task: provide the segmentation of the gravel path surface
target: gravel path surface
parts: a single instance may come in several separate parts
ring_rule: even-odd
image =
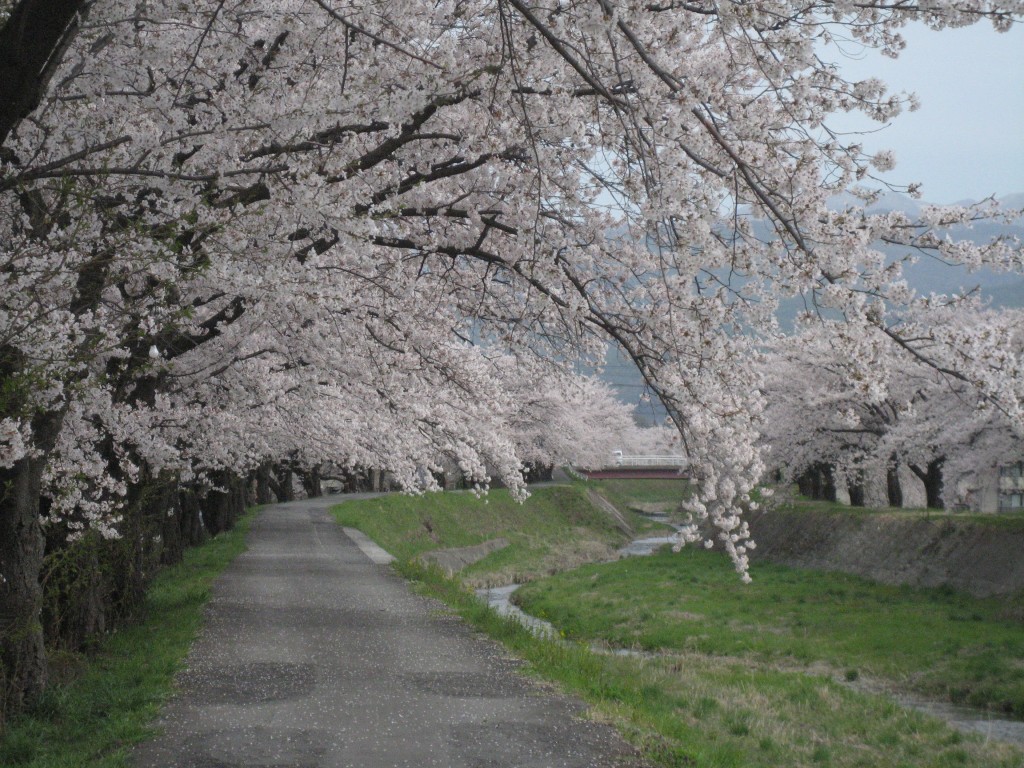
[[[158,720],[163,735],[138,747],[132,755],[136,768],[367,768],[439,766],[449,768],[640,766],[633,750],[608,726],[578,719],[582,704],[544,690],[517,672],[518,664],[493,642],[478,635],[436,602],[414,595],[387,566],[372,561],[332,519],[326,509],[344,499],[338,496],[273,506],[262,511],[251,532],[248,552],[239,557],[216,583],[203,631],[191,651],[176,694]]]

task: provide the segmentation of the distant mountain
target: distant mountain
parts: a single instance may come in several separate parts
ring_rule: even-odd
[[[1024,192],[1012,194],[999,198],[1000,205],[1004,208],[1019,210],[1024,210]]]
[[[926,203],[919,202],[905,195],[894,192],[887,192],[880,197],[875,203],[867,208],[869,213],[895,211],[902,212],[911,217],[918,216]]]
[[[909,248],[881,245],[878,247],[893,260],[914,253],[918,262],[905,268],[905,276],[912,287],[921,294],[950,293],[977,288],[983,297],[991,302],[993,306],[1024,307],[1024,275],[998,272],[987,268],[972,272],[964,267],[950,266],[926,255],[915,253]],[[989,242],[999,236],[1015,236],[1024,241],[1024,215],[1010,223],[980,222],[970,227],[959,226],[948,228],[948,234],[955,240],[965,240],[979,244]],[[907,196],[896,192],[887,192],[866,209],[869,213],[903,212],[910,217],[917,216],[928,203],[914,200]],[[1016,193],[999,199],[1001,207],[1014,210],[1024,209],[1024,193]],[[857,198],[847,192],[832,198],[831,207],[838,209],[858,204]],[[976,201],[964,200],[955,204],[969,206]]]
[[[983,269],[971,273],[966,267],[951,266],[919,254],[917,263],[905,267],[905,276],[912,287],[920,294],[947,294],[976,288],[992,307],[1024,308],[1024,275]],[[600,376],[614,388],[620,400],[637,406],[637,418],[646,423],[663,420],[666,414],[660,403],[646,401],[642,396],[648,392],[633,362],[611,347],[609,351],[606,368]],[[1024,215],[1009,224],[983,222],[970,227],[952,227],[949,232],[953,239],[983,243],[999,236],[1015,236],[1024,241]],[[872,213],[900,211],[912,217],[919,214],[925,204],[898,193],[888,192],[867,210]],[[791,322],[804,307],[800,298],[784,301],[779,313],[783,323]],[[1024,210],[1024,192],[1000,197],[1000,205],[1006,209]],[[831,205],[837,209],[858,204],[857,198],[845,193],[833,198]],[[892,260],[907,255],[910,249],[888,246],[879,246]],[[971,205],[974,201],[966,200],[957,205]]]
[[[978,289],[983,297],[996,307],[1024,307],[1024,274],[999,272],[986,268],[972,272],[964,267],[948,265],[928,256],[919,256],[918,263],[904,268],[909,284],[922,294],[935,293],[951,293],[966,289]],[[988,221],[980,222],[970,226],[959,226],[948,228],[948,234],[955,240],[962,240],[982,244],[1001,236],[1018,238],[1024,241],[1024,216],[1006,224]],[[880,211],[901,210],[910,213],[908,203],[898,200],[904,195],[890,194],[875,207]],[[1006,209],[1024,209],[1024,193],[1002,197],[999,204]],[[885,246],[880,249],[894,258],[905,255],[910,249]],[[969,205],[974,201],[963,201],[962,205]]]

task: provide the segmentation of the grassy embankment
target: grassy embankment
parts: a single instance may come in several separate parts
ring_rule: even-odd
[[[245,537],[253,516],[251,512],[238,522],[233,530],[186,552],[182,563],[159,572],[149,589],[140,623],[112,632],[89,654],[62,655],[54,659],[54,668],[63,679],[52,686],[33,710],[12,720],[0,740],[0,766],[7,768],[124,768],[130,746],[152,736],[151,724],[172,689],[172,680],[199,629],[203,607],[208,600],[213,579],[245,548]]]
[[[595,489],[621,509],[631,509],[649,512],[671,512],[677,508],[684,495],[690,491],[688,481],[671,479],[608,479],[579,484],[583,486]]]
[[[568,532],[597,537],[604,525],[581,510],[582,490],[562,489],[552,498],[538,492],[539,509],[506,508],[493,497],[489,505],[465,495],[415,501],[395,512],[388,505],[346,504],[337,513],[344,524],[360,527],[403,560],[400,570],[428,593],[442,598],[477,626],[502,640],[543,676],[588,699],[596,716],[614,722],[657,763],[668,766],[1024,766],[1024,752],[953,731],[940,722],[901,708],[884,696],[859,691],[833,678],[875,678],[937,690],[960,684],[963,697],[982,694],[998,704],[1019,694],[1022,625],[999,619],[999,606],[937,591],[901,590],[835,575],[757,566],[754,586],[742,586],[719,554],[699,552],[585,566],[523,587],[523,597],[529,611],[544,616],[576,640],[660,651],[655,656],[632,658],[594,653],[584,644],[543,641],[488,612],[461,583],[424,569],[406,559],[432,547],[463,546],[499,535],[524,537],[527,561],[517,565],[515,550],[496,553],[473,566],[470,581],[491,580],[498,573],[545,574],[545,538],[553,532],[560,543]],[[666,503],[679,490],[640,485],[638,494],[623,482],[592,484],[621,505]],[[557,508],[571,500],[575,521],[568,524]],[[416,510],[422,501],[439,506]]]
[[[335,516],[342,525],[359,528],[400,560],[408,560],[430,550],[468,546],[501,537],[508,539],[509,546],[464,569],[459,576],[468,586],[494,586],[528,581],[590,562],[614,559],[615,550],[633,537],[668,528],[626,511],[624,518],[633,530],[632,536],[622,531],[610,516],[595,507],[578,487],[537,488],[525,504],[516,503],[505,490],[495,490],[482,499],[468,493],[429,494],[418,497],[395,495],[359,502],[348,502],[335,509]]]
[[[948,520],[973,524],[1004,530],[1024,531],[1024,511],[1005,512],[997,514],[962,511],[951,511],[921,508],[891,508],[854,507],[836,502],[809,499],[792,493],[789,489],[783,489],[783,493],[777,494],[770,502],[773,507],[785,511],[807,511],[846,515],[884,515],[904,519],[922,518],[932,520]]]

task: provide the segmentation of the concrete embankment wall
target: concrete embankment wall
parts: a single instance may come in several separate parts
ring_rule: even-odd
[[[879,514],[848,514],[806,511],[766,510],[749,517],[751,531],[758,548],[751,553],[752,558],[791,566],[851,573],[885,583],[930,587],[945,586],[981,597],[1010,594],[1024,590],[1024,531],[937,515],[918,518]]]

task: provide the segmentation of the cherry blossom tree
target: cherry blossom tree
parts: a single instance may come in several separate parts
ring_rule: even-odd
[[[153,4],[128,0],[20,0],[0,31],[0,445],[0,621],[13,702],[39,689],[45,677],[37,632],[40,498],[47,495],[50,514],[116,534],[120,499],[154,473],[201,479],[283,457],[386,466],[412,488],[440,456],[450,456],[482,486],[492,470],[517,489],[522,458],[514,436],[521,387],[499,359],[600,360],[608,339],[620,345],[664,403],[678,431],[698,490],[691,511],[712,520],[741,572],[746,566],[741,510],[763,471],[758,333],[774,333],[778,298],[795,295],[844,319],[838,344],[855,361],[888,344],[976,390],[983,401],[1020,420],[1018,372],[978,335],[926,327],[928,298],[916,297],[873,244],[882,241],[959,264],[1020,268],[1018,244],[963,245],[942,237],[942,227],[999,214],[987,208],[928,208],[920,218],[827,208],[829,196],[856,187],[893,163],[888,153],[867,157],[857,139],[830,130],[829,115],[853,109],[885,122],[913,103],[875,80],[848,82],[830,59],[844,39],[898,54],[901,26],[916,18],[937,29],[985,20],[1004,30],[1022,15],[1020,0],[930,0],[924,4],[662,3],[591,0],[406,2],[319,0]],[[863,363],[864,387],[885,390],[888,372]]]
[[[611,464],[614,450],[625,450],[629,453],[659,453],[655,446],[668,446],[672,440],[672,431],[665,427],[641,427],[637,424],[633,407],[618,400],[609,385],[596,378],[566,374],[559,375],[554,371],[534,371],[532,365],[523,369],[521,362],[514,362],[515,372],[521,386],[513,388],[507,379],[516,407],[516,415],[512,427],[515,438],[517,455],[525,462],[543,465],[571,464],[580,467],[599,468]],[[660,453],[667,453],[667,447],[662,447]]]
[[[1001,407],[1003,400],[991,398],[952,370],[968,370],[977,364],[1002,367],[1019,393],[1023,322],[1020,310],[982,310],[957,304],[934,307],[928,323],[935,353],[926,362],[896,345],[877,346],[870,355],[851,357],[841,342],[847,331],[833,322],[813,322],[796,335],[778,338],[764,358],[766,407],[763,434],[769,449],[769,463],[790,479],[825,465],[833,480],[850,488],[852,503],[863,503],[863,484],[866,477],[884,477],[889,505],[903,505],[898,469],[906,466],[922,482],[928,507],[941,508],[957,504],[974,489],[979,475],[1016,456],[1022,431],[1019,419]],[[944,336],[976,337],[976,359],[955,360],[957,347],[944,345]]]

